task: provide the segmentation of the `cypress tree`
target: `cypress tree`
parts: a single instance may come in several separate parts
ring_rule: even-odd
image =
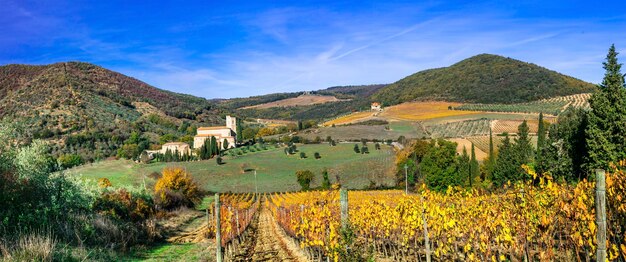
[[[459,168],[458,173],[459,171],[459,176],[462,180],[461,181],[465,180],[466,179],[470,180],[470,186],[471,184],[471,172],[470,157],[469,157],[465,146],[463,146],[463,150],[461,155],[459,157]]]
[[[218,155],[220,151],[216,138],[212,136],[211,139],[212,152],[213,154],[212,156]]]
[[[212,138],[214,137],[211,137],[206,140],[207,154],[207,159],[212,158],[212,157],[214,154],[213,149],[214,151],[214,148],[212,142]]]
[[[521,164],[526,164],[531,162],[533,158],[534,152],[531,141],[529,135],[529,128],[525,119],[518,127],[518,136],[515,140],[515,145],[516,153],[518,154],[519,160]]]
[[[224,149],[225,150],[229,148],[229,143],[227,139],[225,138],[222,143],[222,145]]]
[[[613,44],[610,48],[603,66],[605,70],[605,75],[603,80],[599,86],[599,91],[593,94],[589,102],[591,107],[588,117],[588,125],[585,132],[587,137],[588,161],[588,168],[599,168],[608,169],[610,164],[626,158],[626,89],[624,85],[624,76],[621,72],[621,65],[618,61],[615,47]]]
[[[475,177],[479,176],[479,164],[476,158],[475,149],[475,147],[473,143],[472,144],[471,150],[470,167],[470,186],[472,186],[472,181],[473,181]]]
[[[241,124],[241,120],[238,118],[236,118],[236,140],[239,141],[240,144],[242,140],[243,142],[243,135],[242,131],[243,131]]]
[[[537,137],[537,155],[538,161],[539,161],[541,149],[545,146],[546,136],[546,131],[545,124],[543,118],[543,113],[539,113],[539,119]]]
[[[517,180],[521,168],[518,164],[520,159],[516,156],[514,148],[510,141],[509,135],[505,133],[505,137],[502,143],[498,148],[498,152],[497,159],[494,166],[493,173],[493,180],[496,185],[502,185],[508,181],[513,181]]]

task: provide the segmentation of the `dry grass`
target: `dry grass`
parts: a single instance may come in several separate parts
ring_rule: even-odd
[[[349,123],[359,122],[365,120],[365,119],[373,116],[376,112],[369,111],[365,111],[363,112],[357,112],[341,117],[326,122],[322,125],[325,126],[340,125],[351,124]]]
[[[522,124],[523,120],[496,120],[492,122],[493,134],[500,134],[506,132],[510,134],[516,134],[518,131],[518,125]],[[536,133],[538,129],[538,120],[534,119],[535,120],[527,120],[527,125],[528,123],[530,133]]]
[[[447,102],[409,102],[385,108],[383,112],[379,116],[390,119],[401,120],[418,121],[438,118],[452,116],[472,115],[482,113],[477,111],[465,111],[449,110],[448,106],[455,107],[462,105],[461,103]]]
[[[268,103],[251,106],[244,107],[240,109],[254,109],[252,108],[260,109],[264,109],[276,107],[280,107],[301,106],[319,104],[331,102],[346,101],[346,100],[339,99],[333,96],[313,95],[300,95],[300,96],[293,98],[284,99]]]
[[[465,147],[467,152],[468,156],[471,156],[471,149],[472,143],[470,140],[461,138],[453,138],[451,139],[446,139],[449,141],[456,142],[457,144],[457,153],[461,154],[463,150],[463,147]],[[488,157],[488,153],[482,150],[476,145],[475,146],[475,152],[477,160],[481,161],[482,160],[486,159]]]
[[[52,237],[50,233],[46,233],[34,232],[36,233],[31,233],[21,236],[12,250],[2,247],[2,253],[3,257],[2,261],[52,261],[57,243],[57,241]]]

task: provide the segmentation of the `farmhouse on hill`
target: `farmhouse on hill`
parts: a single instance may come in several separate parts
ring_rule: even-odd
[[[194,138],[194,142],[193,147],[195,149],[202,147],[206,139],[210,139],[211,137],[215,137],[219,148],[224,149],[223,143],[224,139],[228,141],[228,148],[234,148],[236,144],[236,130],[237,122],[236,117],[226,116],[226,126],[204,127],[199,127],[197,130],[197,134]]]
[[[378,102],[373,102],[371,105],[371,110],[374,111],[382,111],[382,107],[380,103]]]

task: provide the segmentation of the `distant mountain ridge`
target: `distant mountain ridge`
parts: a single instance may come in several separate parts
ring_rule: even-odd
[[[595,90],[594,85],[572,77],[529,63],[496,55],[482,54],[465,59],[448,67],[424,70],[406,77],[379,90],[371,96],[371,100],[382,102],[388,105],[417,100],[441,100],[457,102],[484,103],[505,103],[505,104],[526,102],[560,96],[591,92]]]

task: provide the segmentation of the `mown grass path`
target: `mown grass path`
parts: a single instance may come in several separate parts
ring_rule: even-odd
[[[301,262],[308,261],[301,249],[292,242],[276,222],[270,212],[263,203],[256,223],[258,223],[255,239],[255,244],[252,255],[247,261],[290,261]]]

